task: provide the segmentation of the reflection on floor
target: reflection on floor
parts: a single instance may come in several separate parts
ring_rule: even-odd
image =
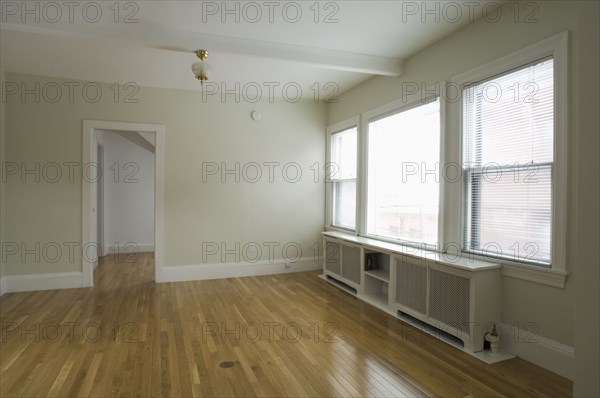
[[[0,354],[0,397],[69,396],[100,397],[219,396],[453,396],[569,396],[572,382],[518,358],[494,365],[488,365],[382,312],[325,282],[314,272],[205,281],[155,284],[152,253],[141,253],[132,257],[105,257],[96,270],[94,288],[8,294],[0,298],[0,320],[2,327]]]

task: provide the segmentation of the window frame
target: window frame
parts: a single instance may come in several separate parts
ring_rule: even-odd
[[[443,204],[444,196],[444,186],[441,176],[441,168],[444,163],[445,156],[445,129],[446,101],[436,88],[427,88],[426,90],[416,92],[409,98],[400,99],[363,113],[361,117],[361,127],[359,131],[360,138],[359,143],[359,158],[360,184],[360,206],[359,210],[360,216],[359,235],[365,237],[391,243],[428,250],[441,251],[444,233],[445,208]],[[438,100],[440,102],[440,125],[439,166],[440,172],[438,176],[439,185],[438,196],[438,226],[437,241],[435,245],[390,238],[367,233],[368,193],[368,183],[369,123],[407,111]],[[444,82],[436,83],[434,87],[444,86]]]
[[[326,163],[324,169],[326,205],[326,221],[325,230],[331,230],[349,233],[354,235],[358,235],[358,229],[359,221],[358,217],[360,204],[358,200],[359,196],[360,167],[359,160],[360,162],[359,154],[360,150],[359,146],[360,140],[360,118],[356,116],[327,127],[326,142]],[[333,224],[333,180],[330,174],[331,153],[333,136],[338,133],[343,132],[353,128],[357,128],[357,152],[356,189],[355,228],[353,229],[337,226]]]
[[[435,83],[426,89],[411,94],[410,99],[403,98],[335,124],[327,128],[326,157],[330,161],[330,142],[332,133],[339,132],[357,126],[357,174],[356,227],[353,231],[332,226],[332,199],[331,184],[326,184],[326,230],[337,230],[357,236],[370,237],[366,234],[367,200],[368,122],[418,105],[420,100],[428,95],[440,98],[440,172],[438,231],[438,246],[435,251],[502,264],[502,275],[564,289],[568,274],[566,254],[567,217],[568,131],[568,32],[563,32],[453,77],[448,85],[444,81]],[[552,196],[552,259],[551,268],[496,258],[492,259],[478,254],[461,252],[465,203],[463,181],[450,176],[453,165],[462,173],[462,87],[467,84],[475,83],[526,65],[547,57],[554,58],[554,97],[555,101],[554,136],[554,162]],[[371,238],[410,247],[409,243],[377,236]]]
[[[455,162],[462,167],[462,90],[464,86],[485,80],[525,66],[543,58],[552,57],[554,62],[554,149],[552,192],[552,218],[551,263],[549,268],[527,263],[483,256],[469,252],[461,252],[465,255],[503,264],[503,274],[506,275],[559,287],[564,287],[567,272],[566,261],[567,179],[567,156],[568,152],[567,129],[568,93],[567,89],[568,69],[568,32],[563,32],[493,61],[456,76],[452,78],[452,86],[461,93],[458,99],[450,104],[452,119],[449,141],[456,143],[451,149],[450,161]],[[465,192],[466,183],[463,175],[460,184],[446,184],[451,193],[445,206],[458,210],[449,222],[452,227],[446,237],[448,242],[458,242],[462,249],[466,203]]]

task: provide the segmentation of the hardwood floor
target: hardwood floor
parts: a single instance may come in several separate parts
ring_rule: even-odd
[[[318,272],[160,284],[153,283],[153,255],[143,253],[136,256],[134,263],[125,263],[123,258],[106,257],[95,272],[95,288],[8,294],[0,298],[0,397],[103,397],[283,396],[369,396],[398,397],[405,396],[490,397],[570,396],[572,386],[570,381],[518,358],[494,365],[488,365],[395,319],[318,278]]]

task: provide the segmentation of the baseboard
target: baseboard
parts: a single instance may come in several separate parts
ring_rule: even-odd
[[[4,295],[6,293],[5,278],[6,277],[1,277],[0,280],[0,296]]]
[[[123,253],[121,254],[129,253],[154,252],[156,246],[152,243],[146,244],[136,244],[130,243],[128,244],[109,245],[106,251],[107,255],[118,253]],[[133,250],[135,246],[135,251]]]
[[[516,329],[514,326],[502,323],[501,346],[504,350],[566,378],[573,380],[574,376],[574,348],[547,338],[536,335],[532,335],[531,331],[520,329]]]
[[[6,293],[22,292],[46,290],[51,290],[75,288],[82,288],[82,272],[67,272],[65,273],[34,274],[24,275],[5,276],[3,279],[4,287]]]
[[[157,275],[157,282],[173,282],[197,280],[219,279],[236,277],[255,276],[309,271],[322,269],[321,259],[315,259],[312,257],[306,257],[292,263],[286,261],[282,259],[260,261],[253,263],[248,262],[228,263],[217,263],[179,266],[165,266],[160,270],[161,276]]]
[[[138,251],[141,252],[154,252],[155,250],[155,245],[153,244],[141,244],[143,245],[138,245]]]

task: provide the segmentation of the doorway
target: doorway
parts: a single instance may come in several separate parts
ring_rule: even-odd
[[[164,136],[165,130],[164,125],[119,122],[84,120],[83,125],[83,164],[88,165],[96,163],[99,168],[101,159],[98,147],[98,132],[103,131],[116,131],[126,135],[139,135],[145,133],[153,133],[155,141],[154,186],[154,278],[156,282],[161,281],[161,268],[163,264],[164,196]],[[100,228],[99,213],[96,209],[99,200],[99,191],[103,190],[103,196],[106,196],[106,186],[99,185],[100,178],[88,178],[84,175],[82,183],[83,188],[82,203],[82,287],[94,286],[94,267],[100,253],[106,253],[106,226],[102,224],[102,234]],[[106,214],[104,207],[101,213]],[[107,156],[104,151],[102,157]]]

